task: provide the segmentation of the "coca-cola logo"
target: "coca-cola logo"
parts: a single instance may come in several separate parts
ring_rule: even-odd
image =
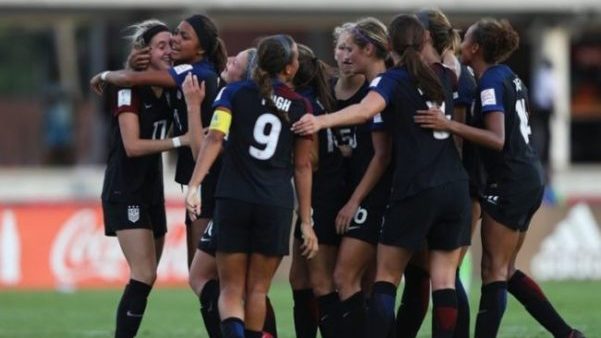
[[[74,288],[87,281],[94,280],[113,282],[128,280],[129,270],[123,254],[116,238],[105,237],[103,224],[98,224],[97,212],[93,209],[83,209],[75,212],[61,227],[52,245],[49,259],[50,269],[59,288]],[[167,214],[169,232],[165,239],[165,244],[158,270],[158,280],[179,281],[185,281],[187,277],[185,228],[181,223],[183,213],[183,209],[172,209]]]

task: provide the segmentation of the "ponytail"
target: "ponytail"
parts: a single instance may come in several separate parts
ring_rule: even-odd
[[[440,105],[445,99],[443,88],[441,83],[438,77],[429,65],[424,63],[419,52],[412,47],[410,47],[405,49],[405,51],[401,57],[401,62],[407,69],[413,78],[417,83],[417,87],[423,91],[426,97]]]
[[[293,51],[294,41],[289,35],[284,35],[280,34],[267,37],[262,39],[259,43],[257,49],[257,66],[253,73],[253,79],[258,85],[260,94],[266,102],[268,109],[277,114],[281,120],[288,124],[291,123],[287,112],[278,109],[272,98],[273,92],[273,84],[272,79],[282,72],[286,66],[290,65],[296,55]]]
[[[398,66],[405,66],[407,70],[417,84],[418,88],[423,91],[425,95],[428,99],[441,104],[445,99],[444,91],[441,81],[431,67],[423,61],[420,52],[424,46],[424,41],[425,31],[424,27],[419,21],[416,16],[408,15],[398,15],[391,23],[389,29],[393,49],[400,57]]]
[[[220,38],[217,39],[214,50],[209,54],[209,58],[217,70],[217,73],[221,73],[225,69],[227,62],[227,53],[224,41]]]
[[[264,99],[267,107],[270,111],[275,113],[279,118],[287,124],[290,124],[290,119],[287,112],[278,109],[272,98],[273,92],[273,83],[270,74],[260,68],[260,67],[256,67],[253,73],[253,79],[257,84],[259,88],[259,92],[260,96]]]

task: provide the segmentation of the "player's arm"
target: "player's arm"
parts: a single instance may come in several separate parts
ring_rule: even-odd
[[[301,119],[293,124],[292,129],[296,134],[307,135],[313,134],[321,129],[339,126],[361,124],[367,122],[374,116],[382,111],[386,106],[386,102],[382,95],[377,92],[372,90],[366,95],[360,103],[349,106],[337,112],[333,113],[316,116],[309,114],[304,115]]]
[[[195,220],[201,212],[201,203],[198,192],[198,188],[208,173],[213,164],[220,153],[224,138],[229,133],[232,117],[231,112],[226,108],[218,106],[214,113],[214,117],[211,122],[208,133],[201,146],[192,176],[188,186],[188,191],[186,199],[186,207],[191,218]]]
[[[205,82],[203,81],[199,83],[197,75],[192,75],[192,73],[188,73],[182,85],[182,90],[185,96],[187,108],[188,130],[190,137],[190,146],[194,160],[196,160],[199,153],[204,135],[201,122],[201,105],[204,99],[205,93]]]
[[[311,201],[312,179],[312,152],[314,140],[309,137],[297,137],[294,146],[294,180],[298,202],[298,216],[301,221],[301,230],[303,241],[301,246],[302,254],[310,259],[317,253],[318,247],[317,238],[313,230],[313,221],[311,215]]]
[[[102,95],[104,84],[106,83],[110,83],[116,86],[123,87],[129,87],[146,85],[164,87],[176,87],[177,83],[167,70],[148,70],[144,71],[122,70],[115,71],[105,71],[95,75],[90,81],[90,85],[95,92]]]
[[[140,138],[139,116],[135,113],[131,112],[124,112],[119,114],[118,118],[119,126],[124,147],[127,157],[136,157],[160,152],[173,149],[183,145],[188,145],[188,137],[185,135],[180,137],[165,139],[144,139]]]
[[[392,146],[392,139],[389,133],[381,130],[371,132],[374,154],[361,180],[355,189],[348,201],[338,214],[336,220],[336,229],[340,235],[346,231],[357,211],[361,203],[373,188],[377,184],[389,165],[391,160]]]
[[[418,111],[414,118],[415,122],[426,128],[443,131],[447,131],[460,136],[464,139],[494,150],[499,151],[503,149],[505,141],[504,112],[497,111],[487,112],[484,117],[484,129],[474,127],[452,120],[447,120],[441,110],[433,107],[428,110]]]

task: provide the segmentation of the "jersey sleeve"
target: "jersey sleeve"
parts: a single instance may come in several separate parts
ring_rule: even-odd
[[[384,98],[386,105],[390,104],[394,96],[395,82],[392,78],[385,73],[380,75],[372,80],[369,86],[369,90],[374,91]]]
[[[503,105],[504,95],[503,79],[498,76],[494,73],[484,74],[482,78],[478,89],[481,102],[481,110],[483,114],[491,112],[506,112]]]
[[[183,64],[172,67],[168,71],[169,73],[176,83],[180,89],[187,75],[191,72],[192,74],[197,76],[199,80],[203,80],[207,77],[206,70],[199,66],[195,66],[190,64]]]
[[[381,112],[377,114],[376,114],[369,123],[369,127],[371,131],[377,131],[386,130],[384,121],[382,117],[382,112]]]
[[[233,98],[234,94],[239,87],[235,83],[233,84],[227,85],[220,90],[214,100],[213,105],[213,109],[223,108],[231,112],[233,107]]]
[[[138,114],[140,111],[140,99],[136,91],[131,88],[120,88],[116,90],[116,100],[113,111],[113,115],[117,116],[122,113],[128,112]]]

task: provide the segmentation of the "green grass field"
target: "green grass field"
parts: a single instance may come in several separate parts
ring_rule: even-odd
[[[25,337],[65,338],[100,337],[112,337],[114,321],[114,313],[120,294],[120,290],[94,290],[70,293],[42,292],[0,291],[0,337],[20,338]],[[206,337],[198,309],[198,302],[187,288],[171,289],[157,288],[151,295],[145,316],[138,337]],[[542,285],[545,291],[569,323],[585,332],[589,338],[601,337],[601,282],[553,282]],[[503,321],[499,337],[550,337],[525,311],[519,304],[509,297],[508,309]],[[291,309],[291,293],[288,285],[282,282],[274,283],[271,295],[277,317],[279,336],[283,338],[294,337]],[[419,337],[430,337],[430,320],[428,316]],[[479,294],[475,291],[471,296],[473,317],[477,306]]]

